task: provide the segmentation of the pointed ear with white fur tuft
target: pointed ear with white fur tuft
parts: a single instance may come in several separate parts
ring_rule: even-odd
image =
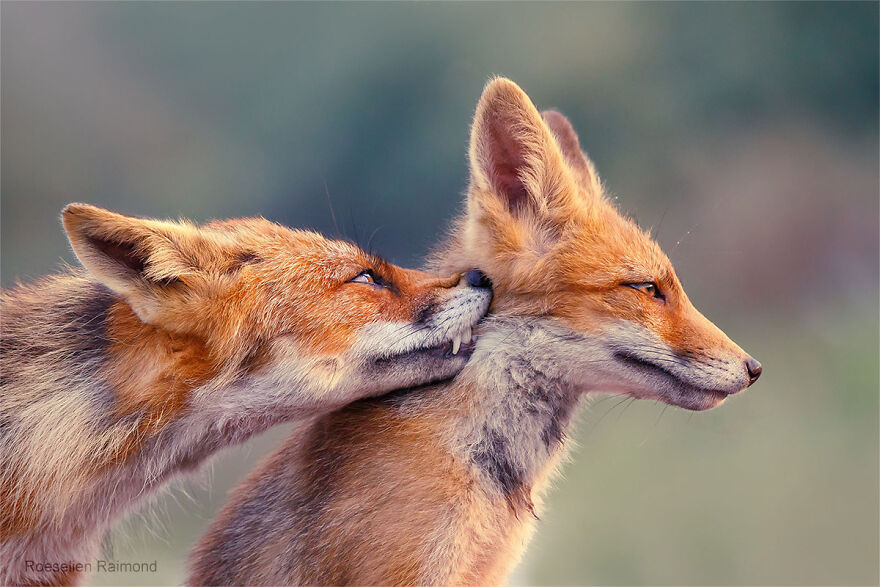
[[[570,203],[576,192],[574,175],[553,135],[537,109],[526,94],[513,82],[504,78],[496,78],[488,83],[478,103],[472,127],[469,153],[472,187],[482,192],[488,192],[500,200],[511,214],[518,216],[529,210],[539,216],[550,208]]]
[[[201,271],[198,256],[192,253],[197,247],[207,254],[216,246],[200,234],[200,230],[191,225],[130,217],[87,204],[71,203],[62,211],[62,223],[75,254],[85,268],[99,281],[124,298],[143,322],[152,324],[160,311],[165,291],[170,285],[183,284]]]

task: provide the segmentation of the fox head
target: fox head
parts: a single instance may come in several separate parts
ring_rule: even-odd
[[[450,377],[462,369],[470,353],[470,329],[485,313],[491,297],[490,283],[476,270],[444,277],[397,267],[344,241],[329,240],[313,232],[289,229],[261,218],[217,221],[201,227],[185,222],[171,222],[129,217],[84,204],[71,204],[63,210],[62,221],[75,254],[91,275],[124,300],[109,332],[122,361],[132,365],[120,378],[129,385],[160,362],[176,364],[177,372],[161,376],[159,381],[188,381],[236,390],[242,403],[258,407],[302,409],[336,406],[362,397]],[[228,401],[231,397],[209,393],[208,402]]]
[[[498,317],[532,317],[545,321],[548,335],[541,349],[542,357],[563,366],[569,384],[580,391],[599,390],[655,399],[692,410],[710,409],[753,383],[761,373],[761,365],[741,349],[691,304],[670,262],[656,243],[631,220],[621,215],[604,194],[602,184],[593,165],[581,149],[577,135],[567,119],[556,111],[539,112],[524,92],[512,81],[501,78],[489,82],[477,106],[472,128],[469,153],[470,178],[466,212],[456,226],[438,265],[452,271],[464,263],[481,267],[492,280],[496,290],[491,312]]]

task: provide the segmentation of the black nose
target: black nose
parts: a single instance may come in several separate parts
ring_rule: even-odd
[[[749,357],[745,362],[749,375],[749,385],[753,384],[760,376],[762,372],[762,366],[760,362],[751,357]]]
[[[483,272],[478,269],[472,269],[466,272],[465,277],[467,284],[472,287],[487,289],[492,289],[492,282]]]

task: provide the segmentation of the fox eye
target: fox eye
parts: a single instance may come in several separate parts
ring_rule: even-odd
[[[364,270],[349,281],[351,283],[362,283],[374,285],[378,285],[376,280],[371,270]]]
[[[377,285],[380,287],[384,287],[385,283],[381,278],[376,276],[372,269],[365,269],[347,281],[350,283],[368,283],[371,285]]]
[[[661,293],[657,284],[653,282],[639,282],[635,283],[626,283],[622,285],[635,289],[652,297],[661,300],[665,300],[665,296]]]

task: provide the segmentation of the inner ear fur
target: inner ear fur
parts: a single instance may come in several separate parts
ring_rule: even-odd
[[[218,256],[216,243],[205,237],[197,227],[184,223],[159,221],[126,216],[86,204],[73,203],[62,211],[62,223],[75,254],[85,268],[98,280],[124,298],[143,321],[151,322],[162,305],[163,287],[187,281],[198,274],[212,255]]]
[[[479,101],[473,122],[469,154],[472,186],[480,191],[488,192],[500,200],[511,214],[520,215],[527,210],[539,213],[546,212],[550,208],[570,203],[576,191],[574,174],[550,129],[528,96],[513,82],[504,78],[496,78],[488,83]]]

